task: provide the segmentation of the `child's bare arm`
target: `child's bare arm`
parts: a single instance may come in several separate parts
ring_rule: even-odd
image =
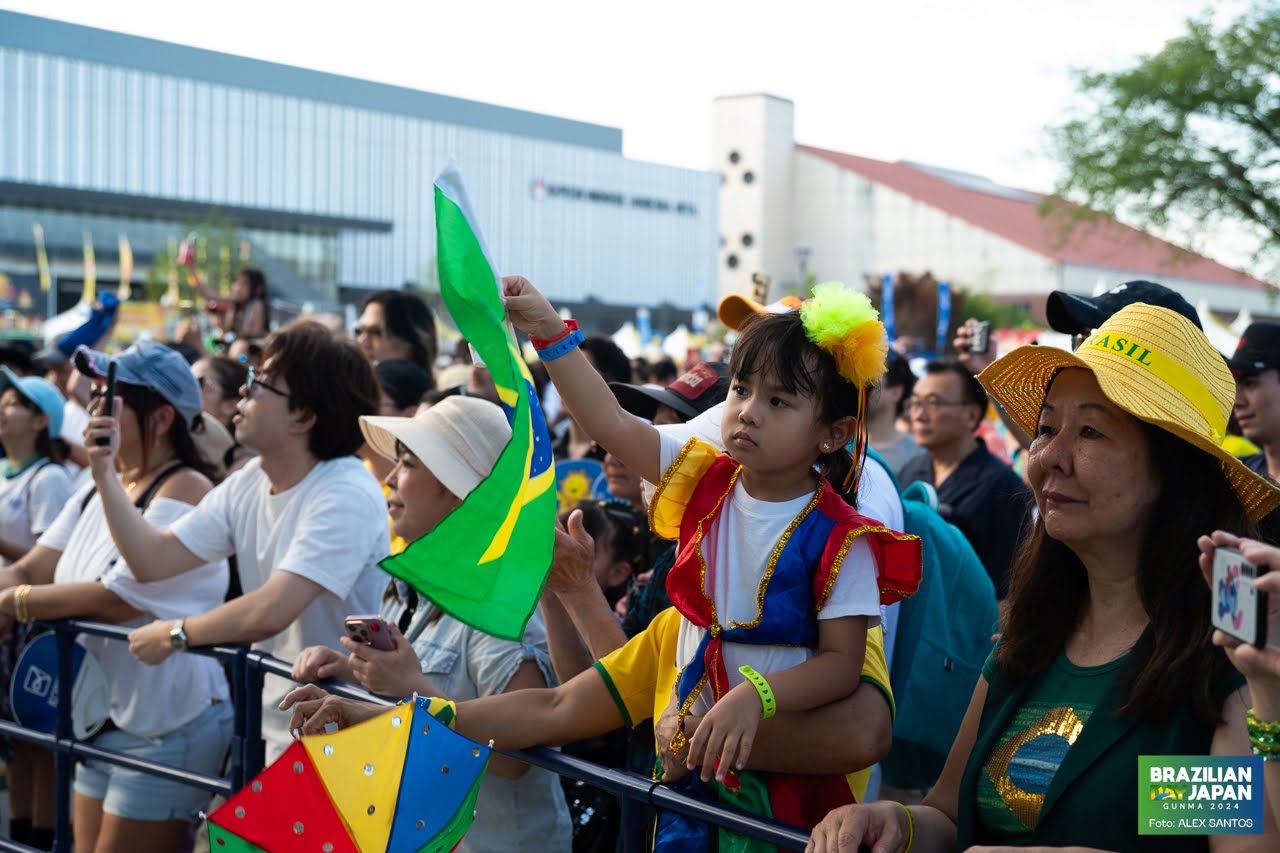
[[[800,711],[814,709],[851,695],[857,689],[865,655],[868,618],[864,616],[850,616],[819,621],[819,643],[817,655],[803,663],[780,672],[765,674],[779,711]],[[750,754],[762,711],[762,701],[756,687],[748,680],[730,690],[714,706],[698,726],[688,751],[688,767],[702,767],[702,779],[709,780],[713,772],[721,781],[729,770],[743,770]]]
[[[661,476],[658,432],[652,425],[626,412],[619,404],[601,375],[593,368],[578,348],[558,358],[543,362],[566,408],[585,432],[639,476],[651,483],[657,483]],[[503,297],[508,317],[515,326],[531,336],[550,339],[564,331],[565,324],[548,301],[526,278],[508,275],[503,280]]]

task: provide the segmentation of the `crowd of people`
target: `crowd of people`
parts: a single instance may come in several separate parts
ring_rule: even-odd
[[[970,352],[971,324],[960,327],[951,356],[915,371],[891,346],[867,297],[834,284],[773,307],[735,296],[721,306],[734,346],[684,365],[630,360],[608,337],[581,334],[523,277],[503,280],[506,313],[540,358],[531,364],[559,459],[600,459],[611,497],[570,508],[556,521],[554,558],[538,607],[519,641],[494,637],[460,621],[377,563],[436,528],[490,473],[512,434],[492,382],[461,346],[444,356],[432,310],[409,292],[371,294],[350,336],[305,319],[271,330],[265,281],[246,270],[222,315],[218,352],[144,341],[111,353],[107,334],[62,358],[7,355],[1,372],[0,617],[8,629],[0,659],[7,674],[44,621],[80,616],[129,626],[129,644],[86,639],[109,684],[109,718],[94,744],[128,755],[215,776],[225,767],[233,705],[222,669],[188,648],[245,643],[293,664],[292,679],[268,677],[261,698],[265,757],[270,762],[298,735],[368,720],[382,707],[329,695],[324,682],[338,678],[386,698],[433,697],[461,733],[504,750],[547,745],[811,832],[811,851],[966,850],[980,845],[1109,850],[1275,850],[1280,831],[1280,645],[1247,645],[1212,628],[1209,584],[1216,548],[1237,548],[1258,566],[1280,569],[1275,531],[1280,454],[1280,326],[1251,326],[1230,360],[1215,353],[1186,300],[1162,286],[1136,282],[1092,299],[1055,293],[1046,312],[1055,328],[1078,336],[1074,352],[1030,345],[997,358]],[[901,488],[919,482],[936,493],[936,512],[966,538],[999,600],[999,622],[978,627],[990,649],[943,767],[926,792],[890,788],[879,776],[896,734],[895,673],[918,652],[895,629],[921,579],[929,543],[905,532]],[[495,754],[461,850],[749,849],[741,839],[674,813],[624,807],[605,792]],[[1264,835],[1150,836],[1137,834],[1138,755],[1253,756],[1265,758]],[[195,789],[102,761],[76,766],[74,828],[77,851],[181,851],[209,797]],[[5,744],[12,839],[46,849],[52,839],[54,787],[49,753],[16,741]],[[343,634],[349,615],[379,614],[390,641],[381,649]],[[1280,615],[1280,570],[1257,580]],[[103,393],[114,363],[115,397]]]

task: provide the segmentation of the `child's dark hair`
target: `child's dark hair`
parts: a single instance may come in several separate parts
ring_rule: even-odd
[[[782,313],[761,313],[748,318],[740,327],[740,336],[732,352],[729,369],[733,381],[743,378],[755,378],[774,383],[787,393],[810,397],[816,400],[820,422],[830,423],[847,416],[861,417],[858,389],[840,375],[834,357],[808,338],[798,311]],[[852,454],[843,446],[830,453],[821,455],[817,464],[823,475],[838,488],[853,463]]]
[[[594,539],[597,547],[608,547],[615,561],[623,561],[631,566],[633,577],[648,570],[649,564],[650,536],[646,517],[624,500],[613,499],[600,500],[584,500],[572,509],[580,509],[583,514],[583,527]],[[612,607],[627,589],[629,580],[605,591],[606,598]],[[567,519],[572,510],[561,513],[560,520],[567,525]]]

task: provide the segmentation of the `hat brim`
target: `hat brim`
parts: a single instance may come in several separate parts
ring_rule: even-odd
[[[361,416],[359,420],[361,429],[370,447],[386,460],[397,461],[396,444],[400,443],[418,458],[443,486],[458,498],[465,498],[475,487],[478,482],[474,473],[449,450],[449,443],[432,427],[431,422],[419,417]]]
[[[1227,366],[1234,376],[1239,377],[1250,377],[1255,376],[1265,370],[1274,367],[1254,360],[1232,358],[1227,360]]]
[[[1063,291],[1055,290],[1050,293],[1046,302],[1046,318],[1051,328],[1060,333],[1072,335],[1086,334],[1102,325],[1109,315],[1096,305],[1093,300]]]
[[[765,307],[751,299],[740,294],[728,294],[718,305],[717,314],[722,323],[731,328],[737,330],[748,317],[765,312]]]
[[[1039,415],[1050,384],[1059,371],[1066,368],[1080,368],[1093,373],[1104,395],[1113,403],[1132,416],[1172,433],[1217,459],[1250,520],[1256,522],[1280,505],[1280,491],[1270,481],[1254,472],[1207,436],[1152,414],[1150,401],[1143,391],[1107,372],[1100,372],[1076,355],[1054,347],[1029,345],[1018,348],[994,362],[977,376],[981,384],[1028,436],[1035,436]]]
[[[35,366],[48,370],[53,367],[67,363],[71,359],[57,347],[51,347],[40,350],[31,356],[32,362]]]
[[[609,386],[623,409],[636,416],[650,420],[654,419],[659,405],[664,405],[674,410],[687,419],[696,417],[698,412],[688,401],[666,388],[659,386],[638,386],[625,383],[611,382]]]

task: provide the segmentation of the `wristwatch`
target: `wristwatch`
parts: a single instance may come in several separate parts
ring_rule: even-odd
[[[179,619],[172,626],[169,633],[171,648],[176,651],[188,651],[188,638],[184,628],[184,619]]]

